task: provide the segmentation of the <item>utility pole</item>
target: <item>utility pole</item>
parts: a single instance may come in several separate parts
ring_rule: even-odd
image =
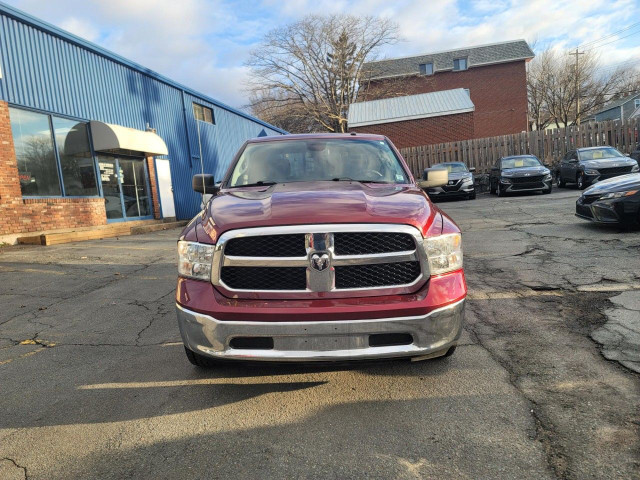
[[[579,55],[582,55],[586,52],[580,52],[576,46],[575,52],[568,55],[575,55],[575,81],[576,103],[576,110],[575,123],[578,127],[580,124],[580,94],[579,71]]]

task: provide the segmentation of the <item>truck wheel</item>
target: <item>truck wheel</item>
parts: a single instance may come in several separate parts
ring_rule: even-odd
[[[185,352],[189,362],[195,366],[202,368],[211,368],[216,366],[217,362],[214,360],[204,356],[196,353],[192,351],[185,346]]]

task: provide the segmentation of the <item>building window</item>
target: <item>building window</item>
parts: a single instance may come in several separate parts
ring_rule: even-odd
[[[70,196],[94,196],[98,195],[94,162],[89,142],[88,131],[86,123],[55,117],[51,117],[55,134],[56,144],[58,149],[63,182],[65,195]]]
[[[96,196],[98,192],[94,161],[89,145],[87,124],[11,107],[10,118],[22,196]],[[63,181],[59,182],[61,172]],[[54,144],[54,130],[56,142]]]
[[[421,75],[432,75],[433,73],[433,64],[434,63],[430,62],[429,63],[421,64],[419,66]]]
[[[467,59],[465,58],[461,58],[459,59],[454,59],[453,64],[453,70],[456,71],[466,70],[467,68]]]
[[[199,104],[193,103],[193,107],[194,115],[197,120],[203,121],[211,124],[215,124],[215,122],[212,109]]]

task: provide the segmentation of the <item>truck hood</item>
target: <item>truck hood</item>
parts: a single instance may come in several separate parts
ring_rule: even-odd
[[[298,182],[262,187],[233,188],[224,190],[209,203],[202,218],[202,225],[208,225],[209,236],[214,228],[218,236],[225,231],[234,229],[267,226],[333,223],[393,223],[413,225],[425,234],[439,212],[431,203],[421,189],[413,185],[379,184],[367,184],[343,181],[339,182]]]

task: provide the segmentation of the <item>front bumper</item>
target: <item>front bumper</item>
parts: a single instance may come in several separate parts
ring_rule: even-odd
[[[469,197],[473,195],[475,191],[475,188],[473,184],[461,184],[454,187],[443,186],[445,187],[436,187],[427,189],[426,192],[432,199],[439,198],[454,198]]]
[[[550,191],[552,188],[552,180],[544,181],[528,183],[505,183],[501,181],[502,188],[505,193],[528,192],[535,192]]]
[[[627,224],[631,225],[638,220],[640,213],[640,198],[622,198],[602,200],[598,200],[592,203],[584,203],[581,196],[576,203],[576,216],[600,224]]]
[[[420,316],[353,320],[289,322],[223,321],[208,315],[189,310],[176,304],[178,322],[183,341],[187,348],[197,353],[220,359],[262,361],[333,361],[423,356],[444,354],[450,347],[455,345],[461,334],[463,324],[465,300],[463,299]],[[265,337],[272,339],[272,346],[265,348],[233,348],[233,338],[250,338]],[[400,334],[409,339],[401,344],[371,346],[372,335],[379,339],[381,334]]]

